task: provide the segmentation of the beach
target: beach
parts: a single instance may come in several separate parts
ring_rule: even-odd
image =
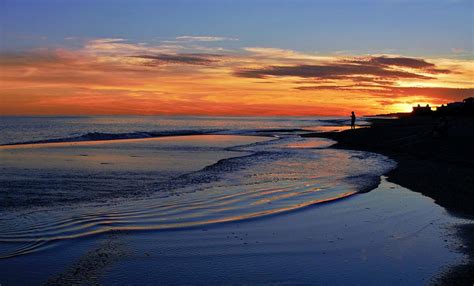
[[[49,285],[335,285],[388,286],[411,285],[474,286],[474,51],[473,0],[336,0],[252,0],[94,0],[0,0],[0,286]]]
[[[442,134],[437,134],[437,128],[441,119],[428,116],[406,116],[398,119],[371,119],[372,124],[371,128],[351,131],[306,134],[302,136],[330,138],[339,142],[332,148],[337,148],[372,151],[386,155],[397,161],[398,167],[387,174],[389,181],[396,183],[434,199],[437,204],[444,207],[451,215],[472,220],[474,216],[474,175],[474,121],[473,117],[453,116],[447,118],[447,127]],[[458,233],[468,246],[462,250],[470,256],[470,262],[454,269],[443,281],[447,284],[457,281],[461,285],[471,285],[474,280],[474,230],[472,222],[459,228]]]
[[[473,259],[469,254],[471,243],[458,233],[472,223],[472,218],[453,211],[391,179],[404,166],[395,156],[374,150],[354,150],[339,137],[368,133],[383,127],[363,125],[355,131],[347,131],[347,118],[250,118],[245,128],[236,128],[242,119],[170,119],[171,130],[145,131],[156,129],[156,119],[152,118],[136,133],[135,118],[119,118],[122,125],[112,118],[86,118],[81,131],[54,129],[48,137],[26,138],[12,129],[9,138],[21,138],[0,146],[2,208],[0,230],[0,282],[7,285],[42,284],[53,285],[76,284],[127,285],[252,284],[323,284],[344,285],[355,281],[367,285],[412,285],[460,282],[470,282],[466,266]],[[110,122],[116,133],[86,133],[105,119]],[[187,126],[191,123],[199,126],[192,134],[176,125]],[[386,120],[379,124],[396,124],[397,120]],[[42,267],[31,270],[32,263]]]
[[[335,204],[330,203],[280,215],[258,219],[169,231],[123,231],[64,242],[55,248],[27,256],[21,256],[12,261],[0,261],[5,284],[34,284],[59,285],[70,284],[141,285],[164,284],[170,285],[249,284],[321,284],[344,285],[355,279],[365,285],[416,285],[432,283],[442,272],[467,258],[454,250],[464,245],[453,234],[454,226],[463,222],[450,216],[442,208],[433,204],[432,200],[383,180],[382,184],[376,189],[368,193],[348,198]],[[41,269],[32,270],[29,266],[33,262],[42,265]],[[14,270],[17,275],[6,275]]]

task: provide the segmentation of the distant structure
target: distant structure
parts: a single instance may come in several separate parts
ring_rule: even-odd
[[[413,106],[413,109],[411,113],[405,112],[385,114],[379,114],[375,116],[394,116],[398,117],[421,116],[428,116],[430,115],[434,117],[455,116],[474,116],[474,97],[466,98],[460,102],[453,102],[439,106],[434,111],[429,104],[422,106],[419,103],[417,106]]]
[[[436,113],[440,115],[474,115],[474,97],[470,97],[465,99],[461,102],[455,102],[449,103],[446,105],[441,105],[441,106],[437,108]]]
[[[419,103],[418,106],[413,107],[412,115],[422,116],[423,115],[431,115],[433,111],[432,110],[428,103],[426,106],[421,107]]]
[[[474,97],[471,97],[467,98],[463,100],[465,110],[466,109],[472,111],[474,110]]]

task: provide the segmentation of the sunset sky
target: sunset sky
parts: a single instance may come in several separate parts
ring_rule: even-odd
[[[409,111],[414,103],[437,105],[474,96],[474,41],[473,0],[429,0],[282,1],[259,0],[171,1],[84,1],[0,0],[0,115],[77,115],[100,114],[193,115],[346,115],[353,110],[360,114],[370,114]]]

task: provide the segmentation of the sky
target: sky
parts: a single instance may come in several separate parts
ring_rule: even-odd
[[[176,0],[172,1],[76,0],[0,0],[0,115],[78,115],[113,114],[183,115],[346,115],[353,110],[360,114],[374,114],[410,111],[412,106],[418,104],[438,105],[474,96],[474,13],[472,0],[355,0],[349,1],[249,0]]]

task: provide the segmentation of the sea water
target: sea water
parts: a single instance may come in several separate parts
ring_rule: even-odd
[[[184,228],[263,217],[283,213],[313,205],[337,201],[377,186],[380,176],[394,167],[396,163],[381,155],[365,152],[341,150],[328,148],[334,141],[318,138],[302,138],[301,134],[323,130],[339,130],[347,128],[348,118],[296,117],[281,118],[235,117],[102,117],[1,117],[0,178],[0,258],[7,259],[53,247],[61,241],[115,231],[134,231]]]

